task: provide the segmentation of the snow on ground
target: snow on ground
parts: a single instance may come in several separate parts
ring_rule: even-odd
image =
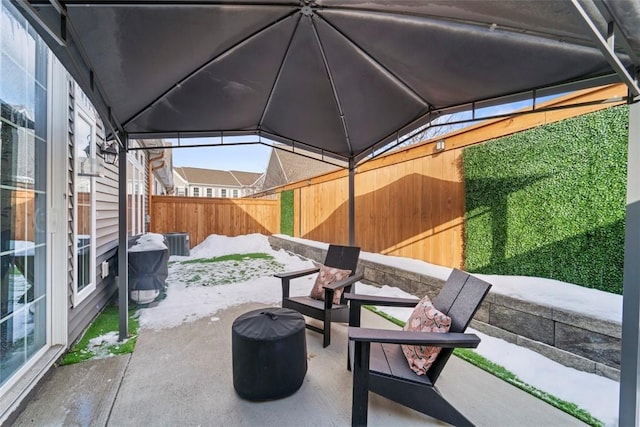
[[[281,300],[281,289],[280,280],[272,276],[274,273],[309,268],[315,266],[311,261],[292,256],[283,251],[274,251],[264,235],[254,234],[231,238],[213,235],[190,251],[190,256],[174,256],[170,257],[169,275],[167,282],[167,297],[157,306],[140,311],[140,326],[144,328],[157,329],[177,326],[184,322],[191,321],[214,314],[220,310],[243,303],[256,302],[275,304]],[[231,274],[231,269],[235,269],[238,275],[252,277],[245,270],[242,274],[232,261],[198,264],[181,264],[182,261],[211,258],[229,254],[247,254],[250,253],[265,253],[272,256],[277,263],[281,264],[279,269],[274,268],[268,261],[252,260],[243,261],[243,269],[256,270],[261,263],[266,267],[263,275],[240,282],[217,284]],[[307,293],[312,283],[312,276],[305,279],[292,281],[291,295]]]
[[[506,276],[477,274],[476,276],[492,284],[491,292],[516,298],[525,299],[545,305],[579,313],[589,312],[593,316],[605,320],[622,322],[622,296],[559,281],[550,279],[521,276]],[[423,274],[443,280],[447,279],[452,269],[413,259],[362,252],[359,258],[390,266]],[[276,235],[278,237],[303,243],[310,246],[326,249],[329,244],[298,238],[294,238],[284,235]]]
[[[115,330],[89,340],[87,347],[83,352],[86,353],[92,353],[92,359],[99,359],[113,357],[114,353],[110,350],[113,347],[117,348],[130,340],[132,338],[128,338],[122,341],[119,341],[119,334]]]
[[[167,283],[167,297],[155,307],[140,310],[140,328],[157,329],[172,327],[210,315],[212,322],[219,319],[214,315],[219,311],[238,304],[253,302],[277,304],[281,297],[280,280],[272,276],[276,271],[292,271],[312,267],[313,263],[271,248],[266,237],[259,233],[231,238],[214,234],[192,250],[189,257],[172,256]],[[473,330],[467,330],[480,336],[482,341],[476,352],[512,372],[526,383],[579,406],[609,426],[617,426],[619,384],[611,380],[563,366],[532,351]],[[529,299],[581,313],[589,312],[608,320],[621,321],[622,297],[552,280],[513,276],[477,275],[493,284],[492,292]],[[411,259],[361,252],[361,258],[443,279],[447,278],[451,269]],[[201,264],[198,271],[191,270],[179,261],[218,257],[223,254],[265,253],[272,256],[279,265],[261,259],[242,261],[242,268],[230,261]],[[359,293],[401,297],[415,297],[397,288],[386,286],[380,288],[359,283],[356,287]],[[313,275],[291,281],[291,295],[301,295],[308,293],[315,278]],[[406,321],[412,309],[384,308],[385,313]],[[233,284],[219,279],[233,275],[229,272],[239,268],[251,270],[238,275],[246,280]],[[325,249],[327,244],[283,236],[279,236]],[[263,267],[265,275],[256,274]]]
[[[173,257],[171,260],[207,258],[211,258],[229,254],[265,253],[273,255],[274,252],[265,236],[260,234],[250,234],[229,238],[224,236],[214,235],[209,236],[201,243],[190,251],[190,257]]]

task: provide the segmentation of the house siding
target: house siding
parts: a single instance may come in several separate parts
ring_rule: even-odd
[[[74,252],[75,236],[73,232],[74,228],[73,205],[75,201],[74,188],[74,142],[73,134],[75,115],[75,84],[70,78],[69,115],[69,192],[70,196],[69,213],[69,283],[68,339],[69,345],[78,340],[89,325],[113,296],[117,290],[117,284],[115,280],[115,259],[118,242],[118,170],[116,166],[110,165],[103,168],[101,177],[96,179],[95,185],[96,197],[96,275],[95,280],[96,288],[89,296],[76,306],[72,305],[73,285],[76,272]],[[100,147],[104,141],[105,135],[103,126],[99,119],[96,122],[96,142]],[[110,262],[110,274],[105,278],[101,278],[101,263],[106,260]]]

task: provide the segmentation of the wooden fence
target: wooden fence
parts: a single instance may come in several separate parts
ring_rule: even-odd
[[[26,190],[6,191],[3,190],[2,206],[3,210],[2,221],[2,226],[12,231],[11,240],[24,240],[33,242],[35,239],[35,192]]]
[[[238,199],[162,196],[151,196],[149,209],[151,218],[150,231],[157,233],[180,232],[188,232],[190,237],[190,244],[193,248],[211,234],[234,236],[253,233],[260,233],[268,235],[278,233],[280,228],[280,200]]]
[[[376,168],[360,167],[355,176],[355,243],[365,251],[419,259],[442,265],[462,266],[462,254],[464,202],[464,189],[459,164],[461,148]],[[329,175],[322,181],[294,189],[294,235],[308,239],[348,245],[348,179],[343,171]]]
[[[446,266],[462,268],[464,264],[464,186],[461,155],[464,147],[548,123],[609,107],[614,104],[598,104],[487,121],[445,136],[445,151],[436,151],[434,140],[372,160],[358,166],[355,177],[355,243],[365,251],[412,258]],[[294,190],[294,236],[313,240],[343,244],[348,244],[348,179],[346,171],[339,171],[281,187],[277,191]],[[559,105],[617,98],[626,94],[625,85],[614,85],[575,93],[552,103]]]

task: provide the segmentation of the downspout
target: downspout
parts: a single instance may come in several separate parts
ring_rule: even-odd
[[[164,168],[166,164],[165,156],[165,152],[166,151],[162,150],[159,156],[155,157],[149,159],[149,163],[151,166],[151,172],[153,175],[153,171]],[[174,184],[174,187],[169,188],[169,187],[166,188],[167,194],[173,194],[173,193],[175,186]],[[151,165],[158,160],[162,160],[160,164],[156,166]]]

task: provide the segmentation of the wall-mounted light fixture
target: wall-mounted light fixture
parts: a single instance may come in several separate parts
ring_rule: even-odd
[[[111,140],[109,141],[105,141],[101,148],[102,153],[104,162],[108,164],[114,165],[117,163],[119,154],[117,146],[117,141]]]
[[[436,141],[435,148],[436,151],[443,151],[445,148],[445,140],[443,139],[439,139],[441,140]]]

